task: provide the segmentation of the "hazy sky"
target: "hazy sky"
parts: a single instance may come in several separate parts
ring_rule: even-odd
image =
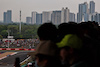
[[[3,20],[3,12],[6,12],[8,10],[12,10],[12,20],[15,21],[19,21],[19,12],[21,8],[22,12],[22,21],[26,22],[24,21],[26,21],[26,17],[29,16],[31,16],[31,12],[33,11],[37,11],[38,13],[42,13],[42,11],[46,11],[61,10],[63,6],[64,7],[68,7],[70,10],[70,12],[74,12],[76,14],[78,11],[78,6],[79,4],[84,2],[87,1],[89,4],[89,1],[92,1],[90,0],[0,0],[0,20]],[[100,13],[100,0],[94,0],[96,4],[96,11]]]

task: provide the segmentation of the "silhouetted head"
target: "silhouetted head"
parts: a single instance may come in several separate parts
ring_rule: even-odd
[[[83,34],[85,34],[91,37],[92,38],[96,38],[97,40],[98,34],[98,30],[97,32],[98,25],[94,22],[89,22],[91,21],[87,22],[83,22],[79,24],[79,25],[81,29],[81,34],[85,35]]]
[[[62,40],[63,37],[67,34],[77,34],[77,24],[74,22],[70,22],[68,23],[63,23],[58,26],[58,35],[60,40]]]
[[[49,40],[47,41],[42,41],[37,45],[35,53],[36,59],[37,64],[35,64],[41,67],[58,67],[60,63],[58,63],[58,59],[59,61],[58,56],[58,49],[57,45],[53,42]]]
[[[42,40],[50,40],[55,42],[55,41],[57,37],[57,30],[56,26],[51,23],[45,23],[41,25],[38,29],[37,33],[41,41]]]

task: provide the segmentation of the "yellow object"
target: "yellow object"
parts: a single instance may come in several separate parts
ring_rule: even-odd
[[[77,35],[71,34],[67,34],[69,35],[65,35],[65,36],[62,40],[61,42],[57,43],[57,45],[59,48],[63,47],[68,46],[72,48],[79,49],[82,47],[82,43],[81,39],[76,36]]]

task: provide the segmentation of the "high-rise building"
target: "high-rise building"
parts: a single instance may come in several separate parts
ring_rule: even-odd
[[[90,21],[95,21],[95,14],[93,14],[91,18],[92,20]]]
[[[83,14],[86,13],[88,13],[88,4],[89,3],[85,2],[82,4],[82,8]]]
[[[4,23],[7,23],[7,12],[4,12],[4,16],[3,19]]]
[[[33,18],[29,17],[26,17],[26,22],[27,24],[31,24],[31,19]]]
[[[62,8],[61,15],[61,23],[65,22],[69,22],[69,9],[67,7],[66,9]]]
[[[95,13],[95,2],[94,1],[90,1],[90,11],[91,15],[93,13]]]
[[[32,12],[32,24],[36,24],[36,16],[37,12],[33,11],[35,12]]]
[[[80,22],[79,12],[78,14],[77,12],[77,22]]]
[[[53,11],[52,14],[52,22],[53,24],[57,24],[57,25],[61,23],[61,11]]]
[[[95,22],[99,22],[100,16],[99,18],[99,13],[96,13],[95,18]]]
[[[75,22],[75,14],[74,13],[70,13],[69,16],[69,21]]]
[[[77,14],[77,22],[80,23],[78,22],[82,21],[82,15],[83,14],[82,10],[83,12],[82,7],[83,4],[79,4],[79,12]]]
[[[89,14],[89,21],[92,21],[92,14]]]
[[[88,20],[87,19],[86,15],[87,17],[89,12],[88,5],[88,3],[87,2],[83,2],[85,3],[79,4],[79,11],[77,15],[77,21],[80,22],[82,21],[82,17],[84,16],[84,20]]]
[[[89,21],[89,14],[88,13],[84,13],[83,17],[84,15],[84,20],[85,22]]]
[[[96,15],[97,13],[96,12],[90,15],[92,16],[90,17],[91,19],[91,21],[96,21]]]
[[[100,12],[99,15],[99,22],[98,22],[100,25]]]
[[[42,15],[42,23],[50,22],[51,20],[51,16],[52,12],[43,12]]]
[[[7,23],[11,23],[12,21],[12,12],[13,11],[9,10],[7,12]]]
[[[42,24],[42,14],[37,13],[36,16],[36,24]]]
[[[12,11],[10,10],[6,11],[8,12],[4,12],[4,19],[3,17],[4,21],[4,22],[9,23],[13,22],[12,21]]]
[[[96,12],[95,13],[94,12],[90,18],[91,18],[91,21],[94,21],[100,23],[100,14]]]

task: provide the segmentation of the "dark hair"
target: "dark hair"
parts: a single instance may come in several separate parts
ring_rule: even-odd
[[[77,24],[74,22],[70,22],[68,23],[63,23],[58,26],[58,38],[60,42],[64,36],[68,34],[77,34]]]
[[[50,40],[54,42],[55,42],[55,41],[57,37],[57,30],[56,26],[51,23],[45,23],[41,25],[38,29],[37,33],[41,41],[42,40]]]

